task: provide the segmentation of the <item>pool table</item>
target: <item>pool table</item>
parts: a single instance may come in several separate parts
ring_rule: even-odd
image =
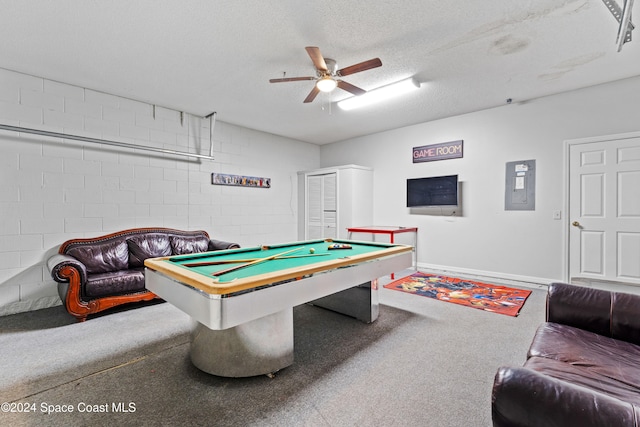
[[[147,288],[194,318],[190,352],[191,359],[196,367],[211,374],[228,377],[242,377],[273,373],[293,363],[293,306],[310,303],[352,316],[368,323],[375,321],[378,315],[377,279],[412,266],[412,246],[403,245],[331,239],[321,239],[274,245],[147,259],[145,277]]]

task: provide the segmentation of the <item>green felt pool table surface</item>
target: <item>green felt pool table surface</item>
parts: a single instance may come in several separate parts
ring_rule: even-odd
[[[413,250],[411,246],[335,239],[320,239],[306,241],[202,253],[149,259],[145,261],[145,266],[169,276],[178,281],[211,294],[227,294],[283,281],[292,280],[311,274],[364,262],[372,261],[381,257],[389,256]],[[331,245],[349,245],[350,249],[329,249]],[[261,261],[272,256],[276,258]],[[234,271],[222,272],[230,269]]]

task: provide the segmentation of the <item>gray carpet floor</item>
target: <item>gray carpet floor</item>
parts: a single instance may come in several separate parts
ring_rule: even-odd
[[[315,306],[304,305],[294,308],[295,362],[271,378],[264,376],[236,379],[216,377],[197,370],[189,361],[189,332],[193,321],[185,314],[166,302],[94,317],[83,323],[76,323],[61,306],[0,318],[0,402],[9,402],[9,409],[21,412],[0,411],[0,425],[25,426],[280,426],[491,426],[491,388],[496,369],[502,365],[521,365],[536,328],[544,319],[546,286],[524,285],[533,291],[517,318],[496,314],[383,288],[380,292],[380,318],[370,325]]]

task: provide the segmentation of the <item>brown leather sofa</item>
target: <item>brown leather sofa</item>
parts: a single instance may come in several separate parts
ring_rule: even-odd
[[[513,426],[528,427],[577,426],[640,427],[640,296],[554,282],[548,289],[546,320],[538,329],[528,352],[524,367],[501,367],[495,377],[492,393],[492,420],[495,427]]]
[[[239,244],[210,239],[206,231],[185,231],[166,228],[135,228],[89,239],[74,239],[64,242],[60,247],[58,253],[48,260],[47,265],[53,278],[58,284],[58,292],[68,312],[81,321],[85,321],[87,316],[119,305],[155,299],[157,296],[145,288],[144,271],[144,260],[148,258],[236,248]]]

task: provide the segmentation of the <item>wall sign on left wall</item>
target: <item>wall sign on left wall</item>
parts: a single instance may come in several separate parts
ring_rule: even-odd
[[[246,187],[267,188],[271,188],[271,178],[257,177],[248,176],[240,175],[222,174],[218,173],[212,173],[212,184],[215,185],[241,186]]]

